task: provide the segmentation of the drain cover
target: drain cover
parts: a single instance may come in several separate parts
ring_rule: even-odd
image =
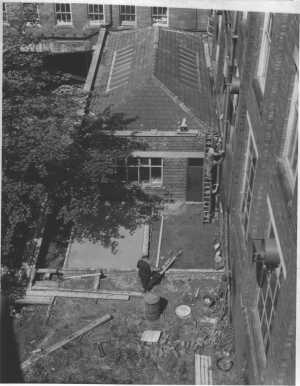
[[[182,319],[186,319],[186,318],[190,317],[191,313],[191,308],[189,306],[185,305],[181,305],[177,307],[176,308],[175,312],[178,317]]]

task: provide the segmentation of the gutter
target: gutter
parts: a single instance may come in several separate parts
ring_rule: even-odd
[[[229,68],[228,75],[226,80],[225,103],[224,109],[223,128],[223,133],[224,133],[222,142],[222,146],[221,150],[222,150],[226,153],[226,145],[228,133],[228,111],[229,97],[231,89],[232,77],[232,72],[234,64],[234,60],[235,56],[237,39],[236,40],[237,32],[237,11],[235,14],[233,25],[233,33],[231,30],[230,36],[232,40],[232,49],[231,56],[229,60]],[[217,165],[217,170],[216,183],[213,191],[213,195],[217,193],[220,185],[221,165]],[[224,14],[225,18],[225,28],[227,28],[227,15],[225,10]],[[228,51],[228,46],[227,49]]]
[[[104,28],[100,28],[96,45],[96,47],[93,53],[92,59],[83,89],[86,92],[90,92],[93,90],[96,76],[97,74],[100,62],[103,52],[107,35],[107,30],[104,26]]]

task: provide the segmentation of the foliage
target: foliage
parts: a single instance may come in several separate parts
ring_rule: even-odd
[[[73,227],[73,236],[77,238],[88,238],[94,241],[99,240],[109,246],[113,237],[118,237],[120,225],[132,231],[150,211],[155,201],[144,194],[138,187],[125,184],[115,174],[115,159],[123,158],[140,145],[132,141],[114,136],[113,130],[126,129],[128,119],[122,115],[112,115],[108,109],[99,116],[84,115],[87,96],[79,89],[73,86],[60,86],[70,82],[63,74],[49,74],[44,66],[44,54],[29,52],[20,52],[20,48],[36,37],[29,34],[24,26],[17,25],[4,33],[3,78],[3,139],[2,186],[2,255],[4,262],[12,266],[21,265],[22,245],[41,230],[41,221],[45,216],[45,208],[50,212],[55,213],[59,222]]]

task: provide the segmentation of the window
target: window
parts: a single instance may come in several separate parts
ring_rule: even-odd
[[[3,11],[3,23],[8,23],[7,11],[6,7],[6,3],[2,3],[3,5],[3,9],[2,7]]]
[[[91,24],[101,24],[103,21],[104,23],[104,8],[103,4],[88,4],[88,18]]]
[[[152,7],[152,24],[161,24],[165,25],[168,24],[168,20],[167,7]]]
[[[123,5],[121,5],[120,8],[120,23],[123,24],[134,23],[136,15],[135,14],[135,6]]]
[[[261,91],[264,93],[266,81],[270,52],[271,41],[272,19],[272,14],[266,13],[264,17],[264,22],[263,26],[261,42],[258,62],[257,73],[257,77]]]
[[[286,131],[286,138],[283,153],[283,157],[285,166],[290,183],[292,188],[294,188],[297,172],[297,166],[298,144],[298,74],[296,73],[294,80],[293,89],[289,107],[288,117]]]
[[[54,5],[56,6],[55,7],[56,21],[58,25],[61,25],[72,24],[72,20],[71,5],[70,3],[58,3]]]
[[[266,272],[262,285],[259,289],[257,301],[257,307],[263,343],[264,344],[265,354],[267,355],[270,343],[272,331],[272,324],[280,292],[283,281],[286,277],[286,272],[281,249],[275,224],[272,209],[270,203],[269,196],[267,199],[270,217],[267,235],[267,238],[275,241],[276,249],[280,257],[280,263],[278,267],[272,270]]]
[[[36,3],[24,3],[23,5],[23,9],[24,19],[26,20],[26,24],[29,26],[40,25],[39,12],[38,4]]]
[[[145,185],[156,185],[160,186],[162,183],[162,176],[163,164],[161,158],[138,158],[130,157],[124,161],[119,161],[117,169],[117,174],[120,178],[128,181],[134,183]]]
[[[258,156],[258,153],[253,133],[252,125],[251,124],[249,115],[247,112],[247,119],[249,131],[248,140],[247,150],[246,155],[246,164],[245,171],[243,192],[241,212],[242,214],[242,221],[245,233],[248,231],[249,218],[252,200],[253,194],[254,181]]]

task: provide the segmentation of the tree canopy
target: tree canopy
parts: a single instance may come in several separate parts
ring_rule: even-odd
[[[112,237],[118,237],[120,225],[133,231],[141,220],[151,212],[151,208],[155,200],[147,196],[136,186],[128,185],[115,174],[116,159],[127,157],[132,150],[142,146],[132,141],[112,135],[115,129],[126,129],[127,118],[122,115],[112,115],[109,110],[98,116],[84,115],[87,96],[80,88],[70,84],[70,80],[63,73],[50,74],[44,64],[44,54],[29,52],[21,52],[19,48],[36,38],[28,33],[24,23],[4,32],[3,79],[3,111],[2,214],[2,255],[6,264],[15,266],[23,261],[17,246],[34,235],[39,228],[41,219],[45,216],[45,210],[54,213],[60,221],[66,224],[72,224],[73,236],[79,239],[86,238],[95,241],[99,240],[109,246]]]

